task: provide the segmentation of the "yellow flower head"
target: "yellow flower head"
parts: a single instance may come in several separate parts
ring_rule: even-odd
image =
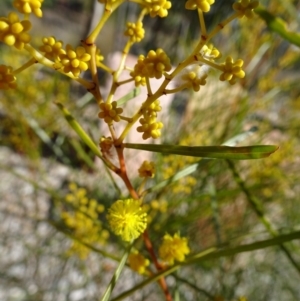
[[[127,28],[124,34],[129,37],[130,37],[130,41],[133,43],[139,42],[144,38],[145,32],[145,31],[143,27],[143,23],[139,21],[140,22],[134,23],[128,22],[127,24]]]
[[[58,41],[54,38],[56,37],[50,36],[52,37],[44,37],[42,40],[43,44],[39,49],[40,51],[44,53],[45,57],[49,59],[54,61],[59,60],[61,56],[66,54],[65,50],[62,48],[63,44],[63,42],[62,41]]]
[[[140,274],[144,274],[146,270],[147,266],[149,266],[150,262],[149,260],[142,255],[137,251],[133,251],[133,252],[129,254],[128,261],[129,259],[129,265],[131,269],[139,273]]]
[[[42,9],[41,11],[42,2],[45,0],[14,0],[13,5],[20,13],[27,14],[33,13],[38,17],[42,17]]]
[[[222,81],[227,81],[231,84],[233,84],[236,82],[237,78],[244,78],[245,76],[245,72],[242,70],[243,62],[244,64],[243,60],[239,59],[235,62],[233,60],[231,56],[227,57],[225,63],[223,63],[220,65],[222,68],[223,72],[220,76],[219,79]]]
[[[25,44],[30,42],[31,37],[30,36],[27,32],[31,29],[31,21],[27,20],[20,21],[18,16],[16,13],[12,12],[10,13],[9,13],[8,17],[4,17],[0,18],[0,40],[10,46],[13,46],[20,50],[23,49]]]
[[[117,102],[115,101],[111,102],[113,103],[108,103],[102,102],[100,105],[101,112],[98,113],[98,117],[105,120],[104,121],[110,125],[113,121],[118,122],[121,120],[120,115],[123,111],[123,109],[117,107]]]
[[[168,14],[168,9],[170,9],[172,5],[170,1],[164,0],[147,0],[145,1],[150,15],[153,18],[157,16],[161,17],[162,18],[167,16]]]
[[[60,61],[54,64],[54,68],[58,69],[63,68],[64,73],[68,73],[70,72],[76,77],[78,77],[82,71],[86,71],[88,68],[88,62],[89,62],[91,58],[90,54],[86,53],[85,47],[79,46],[74,50],[71,45],[67,44],[65,54],[60,55]]]
[[[16,78],[13,74],[12,71],[12,67],[4,65],[0,65],[0,90],[15,89],[17,85],[16,82]]]
[[[216,1],[214,0],[188,0],[185,5],[185,8],[189,10],[192,10],[199,9],[204,12],[209,12],[210,10],[210,6]]]
[[[167,234],[164,236],[162,244],[159,249],[159,255],[162,260],[172,265],[174,262],[176,260],[181,262],[184,261],[186,255],[190,253],[190,250],[188,246],[187,238],[183,238],[177,233],[172,237],[171,235]]]
[[[187,88],[191,88],[196,92],[200,90],[200,85],[204,86],[206,84],[207,72],[206,68],[205,67],[201,67],[198,65],[191,65],[193,66],[189,66],[181,76],[181,80],[185,85]]]
[[[145,178],[153,178],[155,174],[155,167],[154,162],[144,161],[141,166],[138,170],[139,174],[140,177]]]
[[[163,123],[161,122],[157,122],[156,115],[144,115],[144,117],[140,118],[139,121],[141,125],[137,127],[137,131],[143,133],[142,138],[145,140],[151,137],[154,139],[159,138],[161,135],[161,130],[163,127]]]
[[[111,230],[117,235],[121,236],[122,240],[127,241],[131,241],[139,237],[141,233],[145,231],[147,224],[147,215],[142,209],[140,205],[140,201],[132,199],[128,199],[124,200],[117,200],[108,210],[107,220],[108,220]]]
[[[239,0],[239,1],[233,4],[233,9],[238,13],[238,17],[241,18],[245,16],[250,19],[254,17],[254,11],[253,11],[259,4],[259,2],[258,1],[248,0]]]

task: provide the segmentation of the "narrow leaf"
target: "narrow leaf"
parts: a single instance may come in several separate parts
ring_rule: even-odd
[[[209,158],[228,159],[238,160],[257,159],[264,158],[275,152],[279,148],[273,145],[259,145],[239,147],[219,146],[208,146],[196,147],[184,146],[172,145],[150,144],[141,144],[125,143],[124,146],[126,148],[143,150],[153,152],[157,152],[165,154],[170,154],[186,156],[199,157]]]
[[[287,25],[285,21],[282,19],[273,15],[264,8],[260,6],[255,11],[267,24],[270,30],[275,32],[281,36],[284,39],[291,43],[300,47],[300,34],[295,32],[292,32],[287,29]]]
[[[165,270],[154,275],[137,285],[133,288],[129,290],[124,292],[115,298],[110,301],[120,301],[149,284],[156,281],[162,277],[164,277],[174,272],[182,266],[185,265],[193,264],[197,262],[218,258],[226,256],[232,256],[240,253],[258,250],[261,249],[282,244],[293,240],[300,239],[300,231],[296,231],[288,234],[284,234],[274,238],[252,243],[229,248],[217,249],[219,248],[210,248],[188,258],[185,262],[177,263]]]
[[[55,103],[62,112],[65,118],[70,125],[73,129],[87,146],[93,151],[93,153],[101,159],[103,160],[100,150],[90,137],[84,130],[74,117],[71,114],[61,103]]]

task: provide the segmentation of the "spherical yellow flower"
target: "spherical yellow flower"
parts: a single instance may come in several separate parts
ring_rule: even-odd
[[[155,166],[154,162],[144,161],[141,166],[138,170],[139,176],[143,178],[153,178],[155,174]]]
[[[174,262],[176,260],[181,262],[184,261],[186,255],[190,253],[190,250],[188,246],[187,238],[179,237],[181,236],[177,233],[172,237],[171,235],[167,234],[164,236],[162,244],[159,249],[159,255],[162,260],[172,265]]]
[[[17,85],[16,82],[16,78],[13,74],[12,71],[12,67],[4,65],[0,65],[0,90],[15,89]]]
[[[189,10],[192,10],[199,9],[204,12],[206,12],[210,11],[210,6],[216,1],[214,0],[188,0],[185,5],[185,8]]]
[[[128,261],[129,259],[129,265],[131,269],[139,273],[140,274],[144,274],[146,270],[147,266],[149,266],[150,262],[149,260],[142,255],[137,251],[133,251],[133,252],[129,254]]]
[[[145,231],[147,224],[147,215],[142,209],[139,200],[131,199],[127,199],[125,200],[117,200],[108,210],[107,220],[108,220],[111,230],[117,235],[121,236],[122,240],[127,241],[131,241],[139,237],[141,233]]]
[[[10,13],[9,13],[8,17],[4,17],[0,18],[0,41],[2,41],[8,45],[13,46],[20,50],[23,49],[25,44],[30,42],[31,37],[30,36],[27,32],[31,29],[31,21],[27,20],[20,21],[18,16],[16,13],[12,12]]]
[[[45,0],[14,0],[13,5],[20,13],[27,14],[33,13],[38,17],[42,17],[42,9],[41,11],[42,2]]]

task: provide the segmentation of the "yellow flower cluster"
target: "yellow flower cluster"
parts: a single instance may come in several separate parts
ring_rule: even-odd
[[[55,70],[56,69],[60,69],[62,68],[65,73],[67,73],[71,72],[74,76],[74,77],[78,77],[82,71],[86,71],[89,67],[88,62],[89,62],[91,58],[90,54],[86,53],[86,49],[84,47],[80,46],[78,46],[75,50],[69,43],[66,47],[65,53],[62,53],[57,61],[54,65]]]
[[[45,0],[14,0],[13,5],[20,13],[27,14],[33,13],[38,17],[42,17],[42,9],[41,11],[42,2]]]
[[[158,79],[162,77],[163,73],[167,71],[170,71],[172,67],[169,58],[165,52],[160,48],[155,51],[151,50],[149,51],[146,58],[142,55],[139,56],[137,63],[134,67],[134,70],[130,74],[135,80],[135,86],[144,85],[146,84],[145,78],[154,78]]]
[[[160,247],[159,248],[159,255],[161,259],[165,262],[170,263],[168,264],[173,265],[175,260],[181,262],[185,260],[185,255],[189,254],[190,252],[190,248],[189,250],[187,238],[179,237],[181,236],[177,233],[172,237],[171,235],[167,234],[163,237],[163,241]]]
[[[17,85],[16,82],[16,78],[13,74],[12,71],[12,67],[4,65],[0,65],[0,90],[15,89]]]
[[[148,11],[151,17],[153,18],[157,16],[161,17],[162,18],[167,16],[168,14],[168,9],[170,9],[172,5],[170,1],[164,0],[145,0]]]
[[[238,17],[241,18],[245,16],[250,19],[254,17],[254,11],[253,11],[257,6],[258,8],[259,3],[258,1],[248,0],[239,0],[239,1],[233,4],[233,9],[238,13]]]
[[[20,50],[24,48],[25,44],[30,42],[31,38],[29,34],[27,33],[31,28],[31,22],[28,20],[24,20],[20,21],[18,16],[16,13],[12,12],[8,14],[8,17],[1,17],[0,20],[0,40],[10,46],[14,46],[16,48]]]
[[[211,60],[216,59],[221,57],[221,55],[220,51],[211,44],[209,45],[204,45],[201,50],[200,52],[203,58],[205,58]]]
[[[51,60],[56,61],[60,60],[61,57],[66,54],[65,50],[61,47],[63,47],[63,43],[62,41],[58,41],[54,38],[56,37],[50,36],[52,37],[45,37],[42,39],[43,45],[39,47],[39,50],[43,53],[45,57]]]
[[[83,188],[78,188],[76,184],[73,183],[69,185],[70,193],[66,195],[65,199],[67,203],[71,205],[71,209],[68,211],[64,211],[61,213],[61,217],[66,225],[70,228],[75,238],[84,243],[92,245],[97,244],[104,244],[109,235],[108,231],[102,229],[102,224],[99,218],[99,214],[104,211],[104,206],[100,204],[99,205],[95,199],[89,199],[86,195],[86,190]],[[74,240],[70,249],[68,253],[77,253],[83,260],[90,253],[90,249],[81,244],[81,243]]]
[[[155,166],[154,162],[144,161],[141,166],[138,170],[139,176],[143,178],[153,178],[155,174]]]
[[[137,131],[143,133],[143,134],[142,138],[145,140],[151,137],[155,139],[161,136],[161,128],[163,128],[163,123],[157,121],[157,112],[161,111],[160,101],[157,99],[149,106],[145,108],[142,108],[143,117],[139,119],[139,121],[141,125],[137,127]]]
[[[142,210],[141,205],[139,200],[131,199],[124,200],[117,200],[108,210],[107,219],[111,229],[115,234],[121,236],[122,240],[127,241],[131,241],[139,237],[145,230],[147,226],[147,214]]]
[[[134,251],[130,253],[128,259],[130,268],[140,274],[144,274],[146,272],[146,268],[150,265],[150,261],[141,254],[136,250],[134,250]]]
[[[98,113],[98,117],[102,119],[108,124],[112,124],[113,121],[118,122],[121,120],[120,115],[123,111],[123,109],[117,107],[117,103],[118,102],[114,101],[111,103],[105,103],[103,102],[100,104],[100,108],[102,111]]]
[[[206,83],[207,73],[202,73],[201,71],[201,67],[198,65],[194,65],[190,68],[188,68],[186,72],[181,76],[181,80],[182,80],[186,88],[191,88],[196,92],[200,90],[200,86],[202,85],[203,87]],[[192,70],[188,70],[191,69],[192,68]]]
[[[188,0],[185,5],[185,8],[189,10],[193,10],[198,9],[204,12],[206,12],[210,11],[210,6],[216,1],[214,0]]]
[[[130,37],[131,44],[132,43],[140,42],[144,37],[145,33],[145,31],[143,27],[143,23],[139,21],[139,22],[134,23],[128,22],[126,32],[125,30],[124,35]]]
[[[227,81],[231,84],[235,84],[237,78],[244,78],[245,76],[245,72],[242,70],[243,62],[244,64],[243,60],[239,59],[235,62],[234,62],[232,57],[228,56],[230,57],[227,57],[225,63],[223,63],[220,65],[222,69],[223,73],[220,75],[219,79],[222,81]]]

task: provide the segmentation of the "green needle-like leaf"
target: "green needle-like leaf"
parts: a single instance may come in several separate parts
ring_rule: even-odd
[[[172,145],[150,144],[141,144],[125,143],[123,147],[127,148],[143,150],[153,152],[157,152],[165,154],[170,154],[186,156],[199,157],[221,159],[245,160],[252,159],[258,159],[267,157],[278,149],[278,147],[273,145],[259,145],[239,147],[219,146],[208,146],[196,147],[184,146]]]
[[[71,114],[61,103],[55,103],[62,112],[65,118],[70,125],[73,129],[87,146],[93,151],[93,153],[101,159],[103,160],[103,158],[98,147],[97,146],[90,137],[84,130],[74,117]]]

